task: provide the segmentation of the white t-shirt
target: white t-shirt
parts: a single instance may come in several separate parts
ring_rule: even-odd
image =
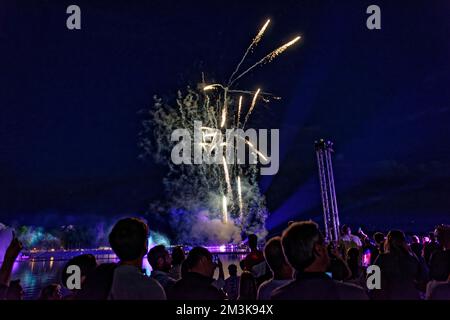
[[[166,300],[165,292],[162,286],[155,280],[143,274],[137,267],[128,265],[118,265],[114,272],[114,277],[109,296],[109,300]]]
[[[345,243],[344,244],[347,251],[349,249],[354,247],[358,248],[362,247],[362,243],[359,237],[351,234],[349,235],[345,235],[341,237],[341,241]]]

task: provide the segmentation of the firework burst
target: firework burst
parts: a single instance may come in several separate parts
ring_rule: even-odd
[[[239,136],[229,136],[228,132],[239,129],[243,129],[260,100],[266,101],[279,98],[258,88],[256,91],[234,89],[233,85],[257,66],[270,62],[300,40],[298,37],[274,50],[240,74],[239,70],[261,40],[271,21],[267,20],[255,36],[229,79],[227,86],[220,83],[207,84],[203,75],[203,81],[197,90],[188,88],[186,92],[178,91],[176,106],[172,106],[155,97],[154,109],[150,111],[151,119],[144,126],[141,142],[141,146],[148,154],[169,167],[169,173],[164,181],[170,199],[169,212],[176,212],[176,216],[169,218],[177,232],[180,243],[192,242],[193,238],[201,238],[203,244],[211,242],[238,242],[242,230],[264,236],[266,231],[264,225],[267,214],[264,198],[261,194],[257,183],[258,171],[256,164],[242,164],[235,161],[233,155],[237,154],[236,143],[239,138],[257,158],[267,161],[267,156],[248,140]],[[195,121],[201,121],[201,137],[188,145],[194,150],[199,147],[206,155],[220,159],[221,166],[214,165],[210,162],[196,165],[184,163],[177,165],[171,162],[172,146],[171,135],[174,130],[181,128],[188,131],[191,136],[195,135]],[[244,117],[243,103],[245,95],[252,96],[251,103]],[[183,212],[183,218],[179,218],[179,212]],[[199,236],[199,232],[205,232],[205,236]],[[195,164],[195,155],[190,160]]]

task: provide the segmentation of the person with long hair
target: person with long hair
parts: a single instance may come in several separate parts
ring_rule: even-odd
[[[379,266],[381,271],[381,289],[376,289],[372,291],[372,298],[383,300],[416,300],[420,299],[420,293],[418,289],[422,274],[420,264],[417,258],[410,249],[407,243],[405,235],[402,231],[396,230],[391,230],[388,234],[384,249],[384,253],[380,254],[375,261],[375,265]]]
[[[440,225],[435,229],[436,238],[439,244],[439,248],[433,252],[429,260],[429,270],[430,280],[427,285],[426,292],[426,298],[430,299],[431,293],[434,291],[434,287],[441,284],[446,284],[448,288],[448,280],[450,273],[450,225]]]
[[[169,274],[173,279],[177,280],[181,279],[181,267],[184,260],[186,259],[184,251],[182,247],[180,246],[176,246],[172,251],[172,267],[169,272]]]

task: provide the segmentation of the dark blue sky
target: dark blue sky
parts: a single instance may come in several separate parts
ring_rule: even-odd
[[[448,87],[450,80],[450,3],[446,1],[152,1],[7,1],[0,2],[0,222],[13,222],[57,224],[69,217],[110,216],[144,212],[149,202],[161,198],[163,168],[138,160],[137,138],[141,119],[137,112],[151,104],[153,94],[172,95],[177,89],[200,81],[201,71],[211,80],[226,81],[254,34],[267,18],[273,19],[270,28],[252,57],[253,61],[300,32],[303,44],[290,50],[272,63],[256,70],[238,84],[247,90],[260,87],[284,97],[281,101],[257,109],[252,120],[253,127],[280,128],[282,161],[278,175],[260,180],[272,215],[267,222],[270,229],[281,228],[289,219],[320,218],[319,188],[313,143],[315,139],[323,137],[335,140],[335,171],[341,220],[355,225],[380,226],[388,225],[411,229],[426,228],[439,222],[449,222],[450,193],[450,93]],[[66,6],[78,4],[82,11],[82,31],[66,30]],[[382,30],[371,31],[366,28],[366,7],[371,4],[379,4],[382,15]]]

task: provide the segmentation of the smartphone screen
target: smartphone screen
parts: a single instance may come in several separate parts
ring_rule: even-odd
[[[363,254],[362,259],[362,266],[364,267],[368,267],[370,265],[371,261],[371,252],[370,250],[366,250]]]

